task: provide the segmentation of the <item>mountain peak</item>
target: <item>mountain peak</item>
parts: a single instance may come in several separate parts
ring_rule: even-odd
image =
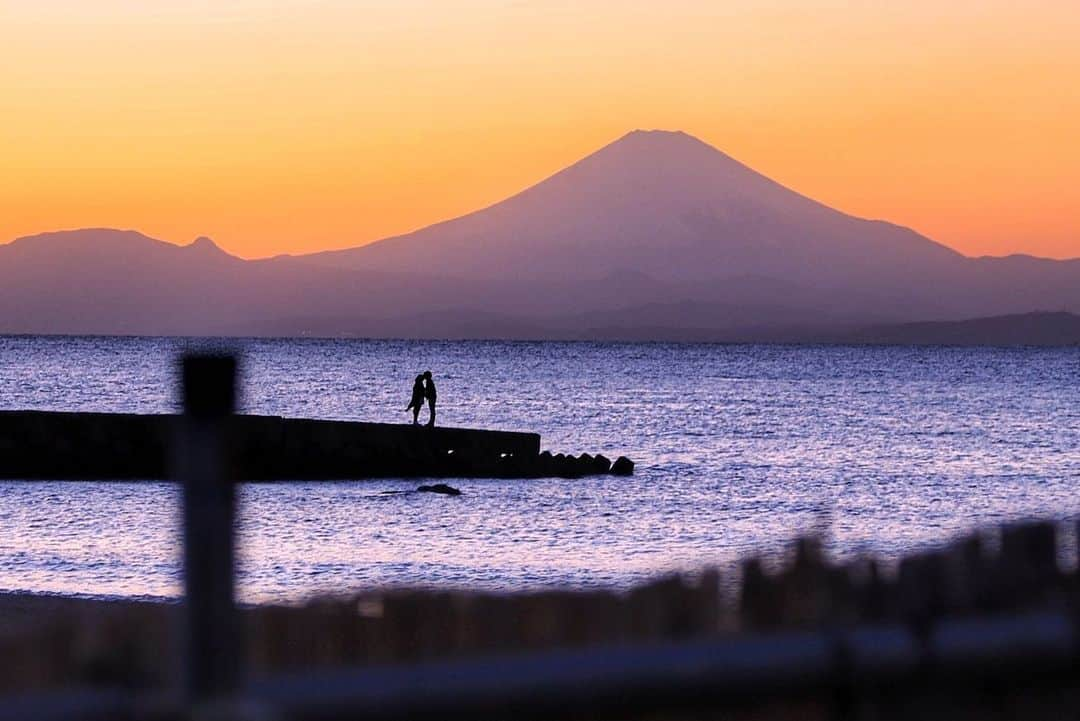
[[[673,140],[693,140],[697,142],[702,142],[690,134],[680,130],[650,129],[637,128],[631,131],[626,134],[622,139],[637,138],[660,139]]]
[[[629,132],[625,137],[634,136],[672,137],[693,137],[681,130],[652,129],[638,128]]]
[[[197,251],[203,253],[211,253],[226,254],[224,250],[209,237],[205,236],[199,236],[186,247],[191,250]]]
[[[694,169],[709,166],[713,168],[722,167],[731,173],[758,174],[719,149],[690,134],[679,130],[637,129],[629,132],[591,154],[575,165],[588,164],[595,161],[612,162],[621,165],[620,175],[633,169],[650,176],[659,167]]]
[[[680,130],[646,129],[636,129],[631,131],[612,143],[607,147],[614,147],[628,145],[670,150],[679,147],[720,152],[715,148],[696,137]]]
[[[66,241],[91,243],[124,240],[138,241],[143,240],[154,240],[137,231],[102,227],[89,227],[83,228],[49,231],[27,236],[18,237],[12,242],[62,242]]]
[[[54,231],[16,238],[9,245],[26,252],[43,252],[88,253],[113,251],[136,252],[142,249],[169,245],[133,230],[124,230],[111,228],[95,227]]]

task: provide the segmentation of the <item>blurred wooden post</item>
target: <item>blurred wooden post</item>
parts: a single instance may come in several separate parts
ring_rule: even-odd
[[[229,471],[227,437],[228,420],[234,411],[236,364],[234,357],[195,355],[184,358],[182,367],[184,412],[179,424],[174,465],[176,480],[183,485],[184,593],[184,692],[189,703],[196,704],[227,696],[237,689],[242,676],[239,625],[234,600],[234,537],[235,493]]]

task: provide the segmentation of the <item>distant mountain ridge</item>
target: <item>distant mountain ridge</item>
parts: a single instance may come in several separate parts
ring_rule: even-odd
[[[1046,310],[1080,311],[1080,260],[1058,261],[1027,257],[968,258],[905,227],[846,215],[786,188],[689,135],[662,131],[635,131],[528,189],[490,207],[410,233],[348,250],[248,261],[227,254],[206,237],[180,247],[130,231],[90,229],[29,236],[0,247],[0,332],[219,335],[298,335],[426,337],[597,338],[687,340],[770,340],[832,338],[868,327],[918,321],[944,321]]]
[[[865,344],[906,345],[980,345],[1005,346],[1080,346],[1080,315],[1063,312],[1034,312],[1023,314],[978,318],[956,321],[918,322],[867,328],[838,339],[838,341]]]

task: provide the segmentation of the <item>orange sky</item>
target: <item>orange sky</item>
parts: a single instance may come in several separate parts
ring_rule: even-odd
[[[499,0],[186,0],[0,0],[0,241],[45,230],[91,226],[130,227],[176,243],[211,234],[224,248],[248,257],[356,245],[482,207],[531,184],[634,128],[683,129],[779,181],[849,213],[901,222],[969,254],[1031,253],[1059,257],[1080,256],[1080,6],[1076,0],[855,2],[834,0]]]

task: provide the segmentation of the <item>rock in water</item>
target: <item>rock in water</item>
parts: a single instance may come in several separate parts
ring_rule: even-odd
[[[611,469],[611,461],[601,454],[595,455],[592,460],[592,472],[598,474],[607,474]]]
[[[634,470],[634,462],[624,456],[620,456],[614,463],[611,468],[611,473],[620,476],[629,476],[633,474]]]
[[[417,488],[417,492],[423,492],[434,493],[453,496],[461,496],[461,491],[447,484],[439,483],[440,484],[428,485],[422,485]]]
[[[584,476],[584,469],[577,459],[573,456],[559,454],[555,457],[556,463],[556,472],[559,477],[570,479],[576,479]]]

